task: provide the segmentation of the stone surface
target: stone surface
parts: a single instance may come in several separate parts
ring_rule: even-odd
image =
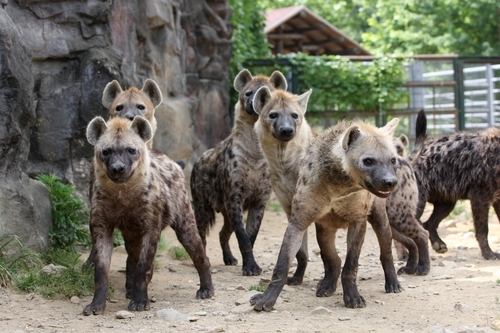
[[[22,171],[27,159],[30,147],[29,142],[30,127],[35,124],[35,112],[33,102],[34,79],[32,73],[31,53],[24,43],[24,38],[15,24],[4,9],[0,9],[0,100],[0,155],[0,237],[18,236],[24,245],[38,251],[45,251],[49,244],[48,234],[51,227],[51,210],[50,193],[42,183],[31,179]]]
[[[122,310],[115,312],[115,318],[120,319],[127,319],[134,318],[136,315],[132,312],[127,311],[123,310]]]
[[[180,312],[173,309],[162,309],[157,311],[156,310],[155,316],[160,319],[167,321],[176,321],[189,322],[189,318],[187,316]]]

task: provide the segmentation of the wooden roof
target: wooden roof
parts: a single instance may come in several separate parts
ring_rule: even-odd
[[[314,55],[328,54],[329,55],[372,55],[370,53],[349,37],[333,25],[304,6],[300,5],[272,10],[266,12],[266,23],[264,31],[270,44],[274,45],[273,54],[284,54],[294,52],[302,52]]]

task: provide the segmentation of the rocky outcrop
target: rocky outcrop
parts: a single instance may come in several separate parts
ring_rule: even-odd
[[[232,26],[228,23],[230,10],[227,0],[91,0],[83,1],[57,0],[12,0],[0,2],[5,8],[1,14],[21,33],[25,48],[18,57],[28,64],[21,69],[13,69],[13,77],[30,78],[31,82],[18,82],[23,92],[23,108],[16,107],[16,112],[27,113],[19,116],[22,124],[10,129],[5,138],[7,148],[6,158],[32,177],[44,173],[53,173],[74,184],[83,199],[87,200],[88,186],[88,171],[93,150],[86,140],[85,131],[88,122],[97,115],[107,117],[107,111],[101,104],[102,91],[107,83],[116,78],[125,89],[132,85],[141,87],[146,78],[154,79],[160,86],[164,100],[155,113],[159,125],[154,140],[154,148],[163,151],[173,158],[185,160],[187,166],[185,170],[188,180],[191,166],[201,153],[212,147],[230,133],[228,65],[230,61]],[[25,150],[14,153],[16,142],[22,142]],[[4,60],[8,46],[0,50],[0,57]],[[33,182],[18,175],[19,181]],[[2,173],[13,174],[11,170],[2,169]]]
[[[25,245],[39,251],[45,250],[49,244],[48,234],[51,227],[51,210],[50,193],[42,183],[31,179],[22,171],[29,152],[29,129],[35,122],[35,112],[33,106],[33,80],[31,62],[31,54],[22,41],[22,37],[13,22],[4,10],[0,8],[0,155],[0,239],[3,245],[11,235],[18,235]]]

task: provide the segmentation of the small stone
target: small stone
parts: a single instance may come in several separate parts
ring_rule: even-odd
[[[208,333],[212,333],[225,332],[225,329],[222,327],[216,327],[214,328],[213,328],[209,330],[208,329]]]
[[[264,286],[266,286],[270,284],[271,280],[267,278],[261,278],[259,282],[259,285]]]
[[[471,239],[475,238],[475,233],[473,232],[466,232],[465,234],[464,232],[463,238],[466,239]]]
[[[338,317],[338,320],[341,321],[347,321],[351,319],[351,318],[346,316],[345,316]]]
[[[232,308],[230,311],[232,313],[236,314],[240,314],[249,313],[254,311],[254,306],[252,305],[248,302],[249,303],[245,303]]]
[[[375,300],[376,305],[377,304],[384,305],[385,303],[384,302],[379,300]]]
[[[400,276],[397,277],[397,278],[399,282],[405,282],[406,280],[406,279]]]
[[[150,299],[151,304],[152,303],[156,303],[157,301],[156,297],[154,296],[153,295]]]
[[[188,318],[189,322],[194,322],[198,321],[199,318],[197,317],[190,317]]]
[[[68,268],[66,267],[57,265],[57,266],[53,264],[50,264],[42,268],[41,272],[50,276],[51,276],[55,277],[60,275],[62,271],[66,270]]]
[[[455,277],[451,275],[441,275],[439,276],[434,276],[433,275],[432,280],[440,280],[451,279]]]
[[[34,299],[34,295],[35,294],[31,293],[27,295],[26,298],[27,301],[30,301]]]
[[[472,278],[475,276],[472,274],[468,274],[470,275],[466,275],[465,278]]]
[[[320,306],[311,311],[311,315],[326,315],[332,313],[332,311],[324,307]]]
[[[443,260],[445,261],[441,261],[439,264],[440,267],[446,267],[453,268],[457,266],[457,264],[455,262],[451,261]]]
[[[135,316],[135,314],[131,312],[123,310],[122,310],[115,313],[115,318],[120,319],[127,319],[134,318]]]
[[[293,292],[297,290],[292,287],[288,285],[286,285],[283,287],[283,291],[289,292]]]
[[[110,299],[109,302],[112,303],[118,303],[118,300],[114,299]]]
[[[80,304],[81,301],[79,297],[75,296],[73,296],[72,298],[71,296],[70,302],[74,304]]]
[[[470,308],[466,305],[459,302],[456,302],[454,308],[458,311],[463,312],[461,313],[468,312],[470,311]]]
[[[155,315],[158,318],[167,321],[180,321],[189,322],[188,317],[180,312],[173,309],[161,309],[156,312]]]
[[[454,220],[449,220],[451,221],[447,221],[445,224],[445,227],[448,228],[456,228],[457,224],[456,226],[457,222]]]
[[[238,285],[236,288],[236,290],[248,290],[242,285]]]
[[[247,303],[249,304],[250,299],[255,295],[261,293],[255,290],[251,290],[251,291],[246,292],[242,295],[235,301],[235,305],[239,306],[240,305]]]
[[[466,246],[457,246],[457,249],[460,250],[466,250],[469,248]]]
[[[417,287],[414,285],[408,285],[408,288],[413,289]]]
[[[196,316],[201,316],[199,317],[206,316],[207,316],[207,312],[205,311],[198,311],[193,314]]]
[[[211,272],[213,274],[215,274],[219,271],[216,269],[212,269]]]
[[[360,280],[367,281],[365,280],[370,280],[373,278],[370,276],[362,276],[361,275]]]

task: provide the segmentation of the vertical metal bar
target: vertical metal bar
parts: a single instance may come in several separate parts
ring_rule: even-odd
[[[463,62],[458,57],[453,60],[454,74],[454,79],[456,83],[455,90],[455,105],[458,110],[458,130],[465,130],[465,116],[464,97],[463,74]]]
[[[493,79],[494,75],[493,70],[491,64],[487,63],[489,64],[486,64],[486,73],[487,97],[486,95],[488,114],[488,126],[490,127],[495,126],[495,121],[494,98],[494,84]]]

